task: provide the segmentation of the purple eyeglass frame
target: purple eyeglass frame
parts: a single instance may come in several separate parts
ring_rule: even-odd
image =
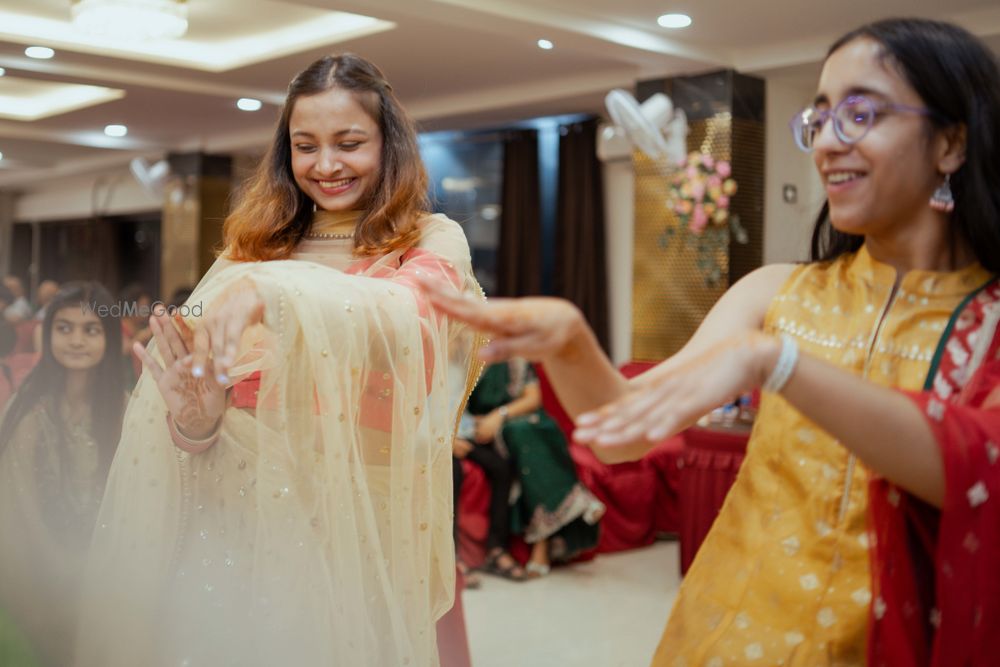
[[[814,145],[804,145],[802,129],[802,119],[806,112],[811,110],[818,114],[820,122],[819,128],[817,136],[828,120],[833,119],[833,125],[835,134],[842,143],[850,145],[861,141],[871,129],[877,116],[888,111],[917,114],[927,116],[933,115],[932,111],[926,108],[916,107],[893,103],[878,103],[863,95],[853,95],[845,98],[835,106],[829,109],[819,110],[812,106],[805,107],[797,113],[790,119],[789,124],[796,146],[801,150],[808,153],[814,151]],[[848,137],[843,130],[842,124],[837,114],[845,105],[865,103],[872,112],[869,116],[867,125],[858,137],[854,138]]]

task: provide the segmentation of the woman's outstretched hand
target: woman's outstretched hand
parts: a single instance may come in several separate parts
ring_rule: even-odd
[[[264,303],[253,281],[244,277],[227,290],[207,309],[206,313],[195,329],[192,354],[192,374],[196,377],[206,377],[214,372],[209,369],[210,355],[213,361],[215,381],[223,386],[230,382],[229,373],[231,366],[235,363],[243,333],[250,327],[263,321]]]
[[[598,409],[581,415],[577,419],[574,440],[592,447],[602,460],[613,462],[630,459],[628,450],[659,441],[688,427],[710,411],[761,385],[777,359],[781,343],[762,333],[725,340],[700,353],[676,363],[669,362],[634,380],[625,396]]]
[[[150,319],[150,327],[164,363],[162,367],[140,343],[134,343],[133,348],[153,377],[175,424],[185,436],[197,440],[204,439],[213,433],[226,408],[225,387],[219,384],[212,372],[197,378],[192,372],[193,359],[190,353],[194,344],[194,334],[179,316],[171,317],[165,314],[153,314]]]
[[[490,337],[491,341],[479,354],[485,362],[493,362],[520,356],[531,361],[542,361],[564,353],[573,341],[586,327],[582,314],[575,306],[566,300],[548,297],[531,297],[512,299],[492,299],[486,302],[464,296],[452,287],[424,276],[418,276],[417,281],[434,307],[440,312],[466,323]]]

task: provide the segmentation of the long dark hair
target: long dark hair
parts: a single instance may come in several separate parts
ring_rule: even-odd
[[[337,88],[352,92],[361,106],[378,124],[382,137],[379,179],[374,191],[366,194],[367,205],[354,236],[355,252],[361,255],[372,255],[411,245],[417,240],[416,221],[430,208],[427,199],[427,175],[419,153],[414,125],[399,102],[379,67],[353,53],[320,58],[295,76],[289,85],[287,97],[270,147],[224,225],[224,236],[231,258],[242,262],[287,258],[311,225],[313,202],[297,187],[291,166],[290,116],[298,99]]]
[[[121,346],[121,325],[119,319],[111,316],[112,297],[104,287],[95,282],[73,282],[64,286],[48,305],[42,327],[43,346],[41,358],[12,399],[0,429],[0,455],[4,451],[20,421],[39,404],[49,411],[51,420],[55,425],[62,443],[66,443],[66,432],[58,409],[60,393],[65,386],[66,370],[54,357],[51,343],[54,318],[59,311],[66,308],[97,307],[95,313],[101,321],[105,338],[105,350],[102,359],[90,372],[90,391],[91,435],[98,444],[100,469],[106,476],[120,436],[126,391],[124,361]],[[99,309],[106,306],[106,312]]]
[[[859,38],[870,38],[881,45],[884,59],[895,67],[917,93],[931,113],[928,118],[936,130],[963,125],[966,129],[966,160],[951,177],[951,186],[956,205],[949,218],[953,232],[970,246],[980,264],[994,273],[1000,273],[1000,68],[994,55],[982,42],[962,28],[943,22],[912,18],[877,21],[853,30],[836,41],[828,51],[827,58],[845,45]],[[861,248],[863,237],[839,232],[830,224],[828,203],[824,203],[813,231],[811,253],[813,261],[824,261]]]

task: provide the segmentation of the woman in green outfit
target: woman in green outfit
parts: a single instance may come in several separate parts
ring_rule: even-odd
[[[565,561],[597,545],[598,523],[605,510],[604,505],[580,483],[562,431],[541,407],[541,394],[537,379],[528,363],[520,358],[487,367],[469,399],[467,410],[474,418],[475,430],[473,437],[477,445],[493,445],[502,456],[509,457],[517,478],[512,495],[511,526],[513,534],[520,534],[533,549],[526,569],[529,575],[540,576],[547,574],[551,561]]]

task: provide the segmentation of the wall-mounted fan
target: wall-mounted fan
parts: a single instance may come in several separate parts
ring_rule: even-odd
[[[152,196],[161,199],[164,195],[165,187],[171,175],[170,163],[165,159],[161,159],[153,163],[143,157],[138,157],[131,160],[129,164],[131,173],[143,188]]]
[[[686,117],[683,111],[674,107],[669,97],[661,93],[655,94],[641,104],[629,93],[621,89],[614,89],[606,95],[605,103],[613,124],[605,126],[600,136],[598,151],[602,160],[618,158],[624,148],[630,156],[632,147],[637,148],[654,160],[678,164],[687,156],[686,139],[688,131]]]

